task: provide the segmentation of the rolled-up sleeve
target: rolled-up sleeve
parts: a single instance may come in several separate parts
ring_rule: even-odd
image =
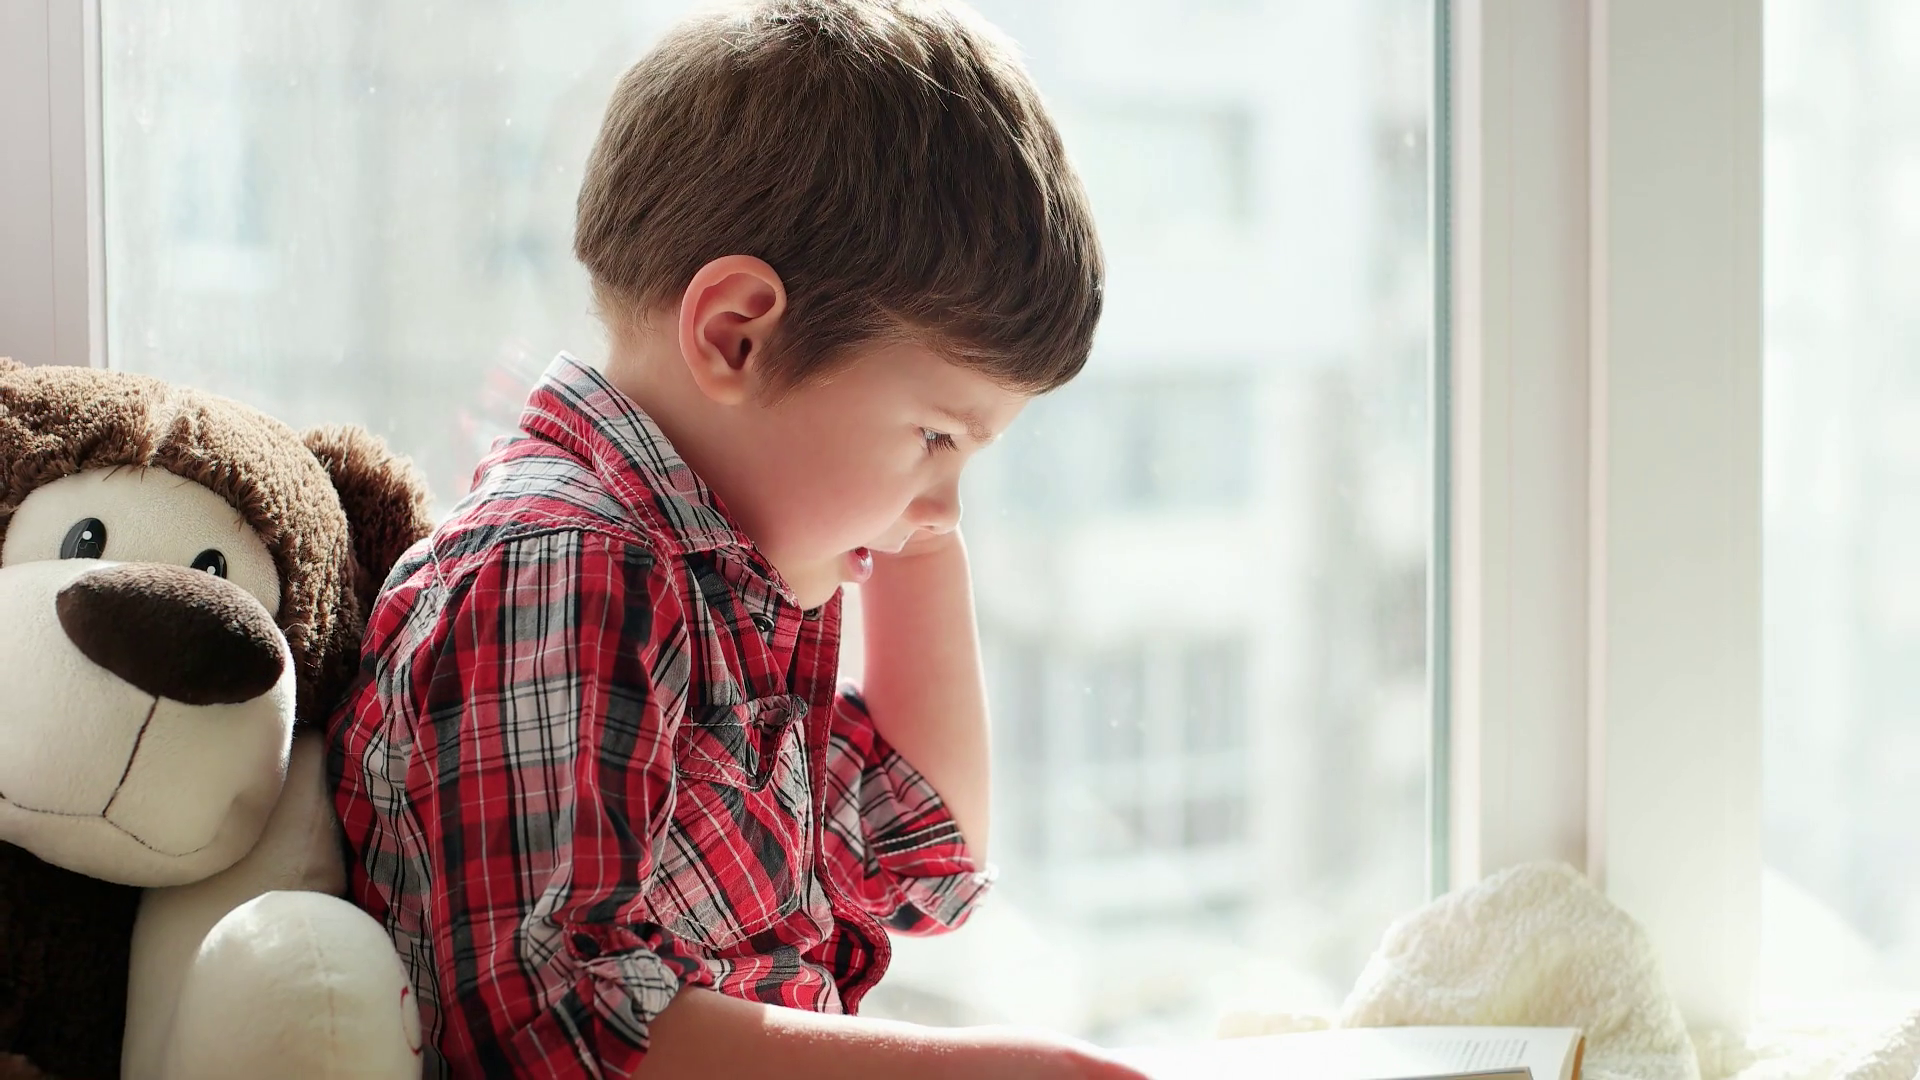
[[[932,785],[880,736],[859,694],[844,687],[835,705],[828,756],[825,842],[830,870],[845,891],[893,930],[912,935],[938,934],[961,926],[990,891],[994,869],[980,866],[967,848],[959,828]]]
[[[684,704],[688,659],[684,622],[657,559],[645,548],[590,532],[560,531],[502,544],[477,571],[448,619],[453,627],[434,663],[419,734],[438,775],[415,777],[414,801],[432,813],[430,862],[440,881],[433,894],[442,1033],[440,1048],[455,1075],[589,1077],[629,1075],[646,1056],[649,1026],[682,988],[713,982],[702,955],[654,922],[646,902],[657,840],[671,819],[674,790],[672,741]]]

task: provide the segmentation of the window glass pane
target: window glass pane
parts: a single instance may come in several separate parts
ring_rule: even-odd
[[[1920,109],[1920,7],[1905,0],[1769,0],[1766,13],[1765,290],[1765,705],[1765,980],[1771,992],[1793,998],[1920,990],[1920,865],[1914,827],[1920,815],[1920,527]]]
[[[932,1022],[1036,1021],[1111,1042],[1206,1034],[1226,1006],[1259,998],[1302,1009],[1337,1005],[1390,919],[1425,899],[1430,480],[1429,355],[1433,327],[1428,170],[1433,0],[985,0],[977,5],[1021,43],[1090,188],[1109,261],[1108,311],[1087,374],[1039,403],[973,470],[965,496],[996,727],[997,899],[957,936],[900,942],[893,975],[868,999],[870,1011]],[[356,420],[420,460],[446,508],[489,441],[512,426],[527,384],[560,348],[597,361],[604,345],[570,249],[573,199],[606,96],[624,68],[688,5],[680,0],[286,0],[108,0],[103,6],[110,362],[194,383],[252,401],[295,424]]]

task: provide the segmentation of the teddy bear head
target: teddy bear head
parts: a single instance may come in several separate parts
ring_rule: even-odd
[[[319,724],[356,669],[363,621],[386,570],[430,526],[425,489],[413,468],[360,428],[334,427],[299,434],[250,407],[143,376],[81,368],[29,368],[0,359],[0,812],[0,838],[57,867],[127,885],[160,886],[200,880],[233,864],[253,846],[279,797],[294,728]]]

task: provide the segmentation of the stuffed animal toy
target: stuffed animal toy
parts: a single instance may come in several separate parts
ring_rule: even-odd
[[[346,902],[343,852],[317,731],[356,668],[365,614],[387,569],[431,525],[418,475],[365,431],[344,426],[298,434],[252,408],[141,376],[80,368],[28,368],[0,358],[0,1078],[419,1076],[419,1025],[403,968],[379,924]]]

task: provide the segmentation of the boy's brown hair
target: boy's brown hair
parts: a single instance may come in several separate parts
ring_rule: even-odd
[[[1102,302],[1104,266],[1084,192],[1014,47],[967,8],[938,0],[763,0],[743,8],[705,13],[682,23],[625,74],[615,91],[578,195],[575,253],[589,271],[602,311],[617,325],[673,303],[702,264],[726,254],[757,255],[781,274],[789,303],[766,359],[775,393],[829,374],[851,346],[886,340],[916,341],[1015,390],[1039,394],[1071,380],[1086,361]]]

